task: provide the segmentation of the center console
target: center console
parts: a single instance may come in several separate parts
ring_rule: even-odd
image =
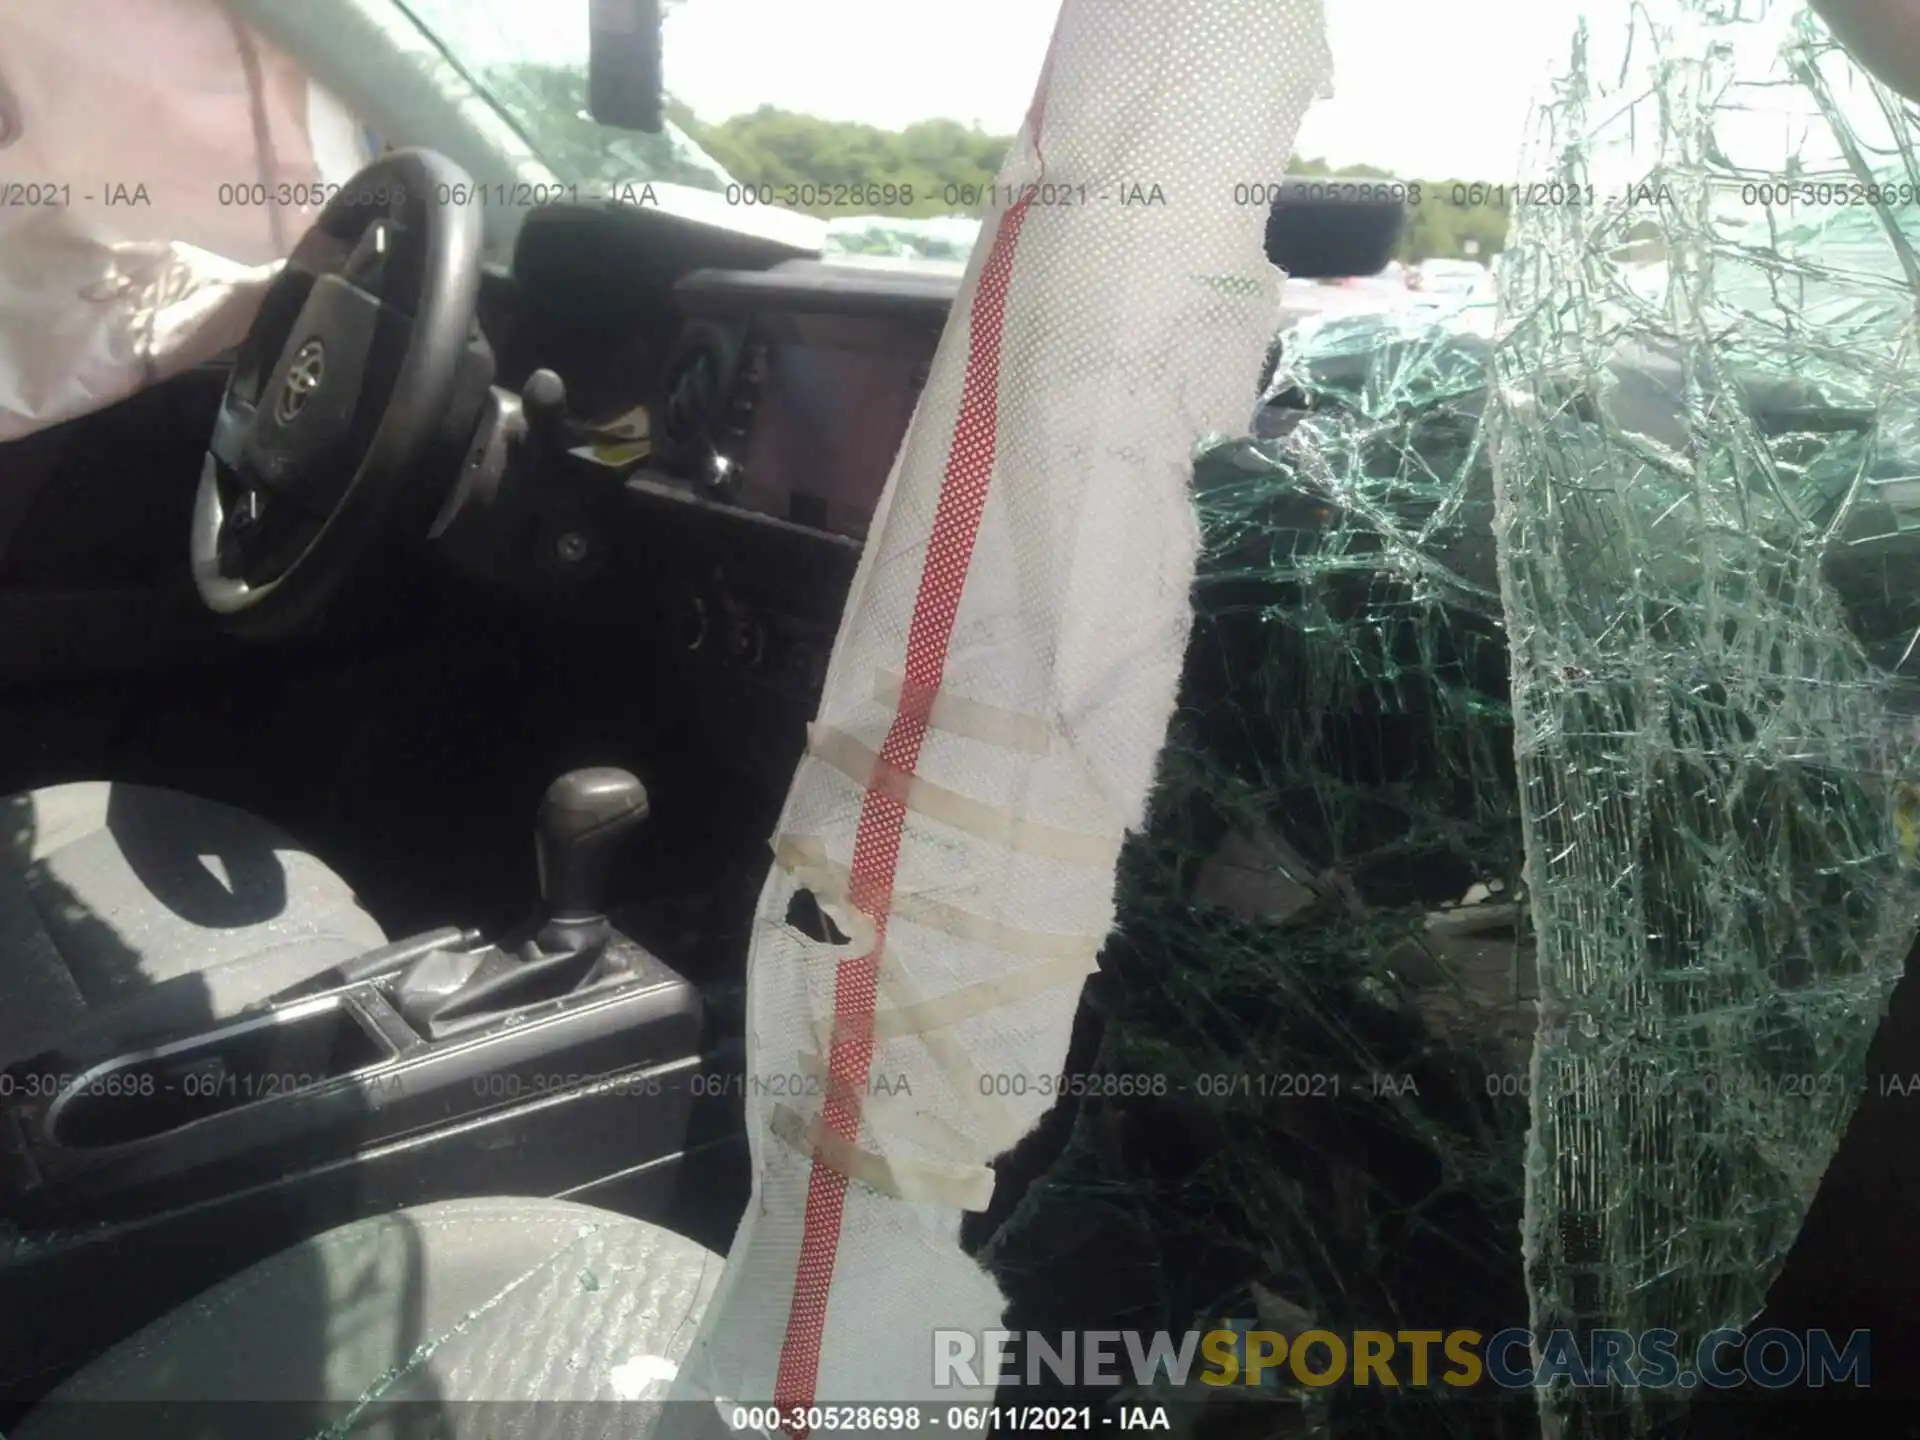
[[[693,985],[609,923],[602,902],[613,852],[647,813],[639,782],[621,770],[581,770],[562,777],[548,791],[536,827],[543,910],[522,934],[493,943],[454,927],[385,946],[238,1014],[210,1017],[196,975],[168,983],[135,1017],[88,1025],[56,1049],[0,1070],[0,1406],[230,1271],[331,1225],[396,1206],[473,1193],[572,1195],[644,1214],[665,1208],[703,1088],[695,1080],[705,1041],[701,1001]],[[113,1306],[85,1303],[104,1292]]]

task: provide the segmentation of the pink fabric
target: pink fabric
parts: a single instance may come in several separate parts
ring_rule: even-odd
[[[121,239],[183,242],[252,266],[282,258],[305,228],[314,208],[278,211],[271,205],[221,203],[222,184],[303,185],[320,179],[307,126],[308,80],[297,64],[211,0],[6,0],[0,6],[0,118],[0,179],[69,186],[74,218],[98,222]],[[111,187],[144,188],[150,204],[134,207],[106,204]]]

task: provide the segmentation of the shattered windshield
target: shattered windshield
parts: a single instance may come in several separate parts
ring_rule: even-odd
[[[1187,1402],[1202,1434],[1648,1436],[1686,1413],[1702,1347],[1756,1323],[1869,1079],[1866,1049],[1919,928],[1920,382],[1912,341],[1919,179],[1909,110],[1865,78],[1796,0],[1619,2],[1476,7],[1509,41],[1498,96],[1452,94],[1430,128],[1322,107],[1272,174],[1394,181],[1406,188],[1405,227],[1384,269],[1288,284],[1248,433],[1206,447],[1193,474],[1204,543],[1182,693],[1146,828],[1122,857],[1118,925],[1088,992],[1069,1065],[1083,1083],[1001,1165],[1005,1203],[969,1223],[969,1243],[1006,1293],[1011,1331],[1263,1334],[1296,1350],[1244,1384],[1162,1374],[1135,1393]],[[702,115],[672,40],[695,0],[668,18],[669,134],[609,133],[584,118],[585,7],[408,0],[568,181],[672,179],[775,204],[790,191],[833,225],[839,252],[962,265],[1014,125],[920,118],[894,127],[763,107]],[[1449,1384],[1334,1384],[1357,1337],[1519,1337],[1517,1353]],[[1448,41],[1395,20],[1408,62],[1368,47],[1385,14],[1372,0],[1328,0],[1344,95],[1417,94]],[[1668,1340],[1672,1368],[1592,1372],[1595,1335]]]
[[[1092,1326],[1087,1303],[1050,1301],[1042,1287],[1097,1275],[1101,1320],[1118,1328],[1258,1332],[1317,1347],[1305,1362],[1280,1358],[1254,1389],[1160,1382],[1147,1393],[1198,1399],[1201,1434],[1637,1436],[1677,1432],[1709,1340],[1755,1326],[1857,1103],[1887,1091],[1867,1070],[1867,1047],[1920,927],[1915,721],[1920,698],[1920,459],[1913,301],[1920,186],[1911,110],[1870,82],[1798,3],[1659,2],[1567,8],[1531,121],[1496,168],[1428,183],[1393,268],[1369,279],[1289,287],[1268,383],[1248,435],[1206,448],[1194,474],[1205,539],[1182,697],[1149,821],[1123,860],[1119,923],[1091,992],[1098,1071],[1166,1078],[1166,1099],[1083,1102],[1059,1157],[987,1248],[1025,1326]],[[1519,1337],[1508,1377],[1408,1385],[1408,1336]],[[1397,1386],[1355,1384],[1361,1333],[1393,1351]],[[1592,1369],[1595,1335],[1627,1335],[1629,1370]],[[1669,1335],[1674,1365],[1646,1369],[1652,1335]],[[1327,7],[1340,63],[1342,6]]]
[[[722,192],[734,179],[671,118],[660,135],[653,135],[601,125],[588,112],[589,8],[586,0],[403,0],[403,7],[512,121],[533,149],[563,183],[597,196],[627,185],[667,182]]]
[[[846,4],[774,6],[763,0],[669,0],[662,8],[667,123],[659,136],[602,126],[588,114],[588,0],[398,0],[406,10],[504,114],[558,179],[584,197],[629,195],[633,186],[664,182],[708,191],[746,224],[754,211],[790,211],[823,219],[827,259],[905,262],[958,276],[970,254],[1012,131],[936,116],[891,129],[792,109],[754,96],[750,77],[776,53],[781,25],[809,34],[852,32],[859,45],[835,63],[849,86],[886,65],[903,32],[876,13],[849,19]],[[995,89],[1017,91],[1037,73],[1047,30],[1030,22],[1016,27],[997,57],[1007,76]],[[767,34],[769,47],[741,48],[743,30]],[[839,82],[828,72],[812,90],[831,95]]]

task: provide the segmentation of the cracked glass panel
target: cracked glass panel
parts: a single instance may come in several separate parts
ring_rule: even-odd
[[[1919,926],[1920,776],[1911,757],[1920,688],[1920,378],[1912,352],[1919,186],[1908,120],[1791,1],[1652,0],[1575,37],[1541,110],[1494,309],[1478,302],[1306,321],[1281,337],[1253,436],[1208,447],[1195,470],[1206,541],[1183,694],[1149,825],[1124,857],[1119,928],[1092,987],[1079,1060],[1113,1077],[1168,1077],[1167,1094],[1089,1097],[1061,1111],[1053,1158],[982,1251],[1009,1291],[1013,1328],[1334,1330],[1672,1328],[1681,1346],[1758,1314],[1860,1093],[1867,1046]],[[1619,1436],[1660,1434],[1685,1406],[1678,1390],[1300,1387],[1288,1376],[1266,1390],[1185,1388],[1200,1435]]]
[[[1438,304],[1417,312],[1307,321],[1284,337],[1255,436],[1208,447],[1195,468],[1205,541],[1183,692],[1149,825],[1122,862],[1119,928],[1091,990],[1098,1072],[1166,1081],[1163,1094],[1082,1101],[1061,1155],[988,1245],[985,1257],[1014,1297],[1009,1326],[1187,1331],[1225,1324],[1283,1332],[1476,1328],[1487,1334],[1527,1323],[1519,1246],[1527,1058],[1535,1023],[1490,472],[1481,437],[1491,328],[1485,307]],[[1169,1387],[1160,1396],[1198,1402],[1198,1434],[1527,1435],[1538,1432],[1532,1405],[1442,1386],[1309,1389],[1277,1374],[1270,1389]]]
[[[1579,200],[1521,208],[1501,271],[1503,330],[1486,433],[1499,483],[1497,532],[1512,659],[1515,739],[1541,997],[1525,1193],[1526,1274],[1535,1329],[1676,1330],[1683,1356],[1711,1329],[1742,1326],[1759,1312],[1863,1087],[1867,1047],[1920,920],[1913,856],[1920,579],[1913,317],[1916,168],[1910,120],[1842,55],[1797,3],[1667,0],[1635,8],[1629,34],[1578,40],[1524,172]],[[1677,1392],[1556,1386],[1541,1395],[1549,1435],[1648,1434],[1683,1403]]]

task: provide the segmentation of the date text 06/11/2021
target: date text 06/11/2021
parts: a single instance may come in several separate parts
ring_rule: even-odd
[[[816,1435],[823,1432],[895,1436],[928,1433],[1011,1435],[1042,1433],[1090,1433],[1103,1430],[1171,1431],[1173,1423],[1165,1406],[1134,1404],[1096,1410],[1091,1406],[983,1405],[922,1406],[915,1404],[822,1405],[795,1407],[768,1405],[735,1405],[728,1419],[733,1431]]]
[[[983,1073],[976,1082],[981,1095],[1000,1098],[1079,1099],[1161,1098],[1175,1093],[1219,1100],[1336,1099],[1344,1095],[1367,1097],[1418,1095],[1417,1081],[1412,1075],[1383,1073],[1352,1076],[1321,1072],[1200,1074],[1176,1080],[1165,1074],[1095,1073],[1033,1074],[1017,1073]],[[850,1085],[871,1095],[913,1095],[914,1085],[908,1074],[875,1073],[856,1083],[817,1073],[692,1075],[674,1083],[688,1085],[695,1096],[770,1099],[817,1098]]]

